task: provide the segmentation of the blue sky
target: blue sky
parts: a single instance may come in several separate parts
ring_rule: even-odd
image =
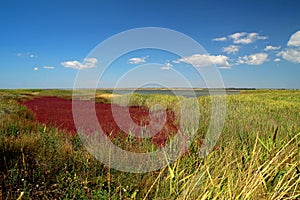
[[[225,87],[289,88],[300,88],[300,15],[300,0],[269,0],[217,1],[213,0],[201,1],[160,1],[156,0],[146,1],[82,1],[75,0],[71,1],[37,1],[28,0],[24,1],[2,0],[0,4],[0,88],[72,88],[78,71],[87,70],[96,66],[102,60],[84,59],[99,43],[116,34],[131,29],[143,27],[161,27],[175,30],[187,35],[202,45],[208,54],[192,54],[183,58],[177,57],[167,52],[149,49],[131,52],[121,57],[115,61],[100,82],[99,87],[114,87],[117,80],[129,70],[141,64],[156,63],[160,65],[160,70],[139,75],[131,79],[143,80],[147,76],[163,76],[168,77],[168,71],[174,69],[185,75],[194,87],[205,87],[198,76],[194,75],[195,71],[190,64],[200,68],[210,64],[215,64],[222,75]],[[171,86],[180,87],[180,83],[173,81]]]

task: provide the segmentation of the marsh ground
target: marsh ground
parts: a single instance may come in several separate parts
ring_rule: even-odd
[[[204,158],[199,157],[199,150],[209,126],[211,107],[209,96],[198,97],[201,114],[201,118],[195,139],[190,146],[188,153],[181,157],[175,162],[157,171],[137,174],[122,172],[106,167],[89,154],[76,134],[72,135],[54,126],[43,124],[37,121],[34,113],[19,103],[25,100],[45,96],[53,96],[71,99],[71,91],[53,90],[1,90],[0,95],[0,175],[1,185],[0,198],[5,199],[16,199],[21,195],[23,199],[296,199],[300,197],[300,94],[299,90],[271,90],[243,91],[237,95],[230,95],[226,97],[227,107],[225,123],[220,137],[213,151]],[[137,94],[132,96],[131,105],[150,107],[154,102],[162,102],[166,108],[172,109],[176,103],[176,97],[164,95],[147,95]],[[113,143],[129,150],[153,150],[151,142],[137,143],[129,138],[116,137]],[[98,97],[95,102],[110,103],[110,98]]]

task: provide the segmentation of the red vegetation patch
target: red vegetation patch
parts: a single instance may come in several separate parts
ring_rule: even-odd
[[[144,107],[133,106],[131,107],[126,107],[110,104],[99,104],[95,104],[95,109],[98,121],[102,129],[107,135],[114,136],[127,133],[129,131],[136,136],[140,136],[142,132],[152,138],[153,144],[163,145],[170,136],[177,133],[178,129],[178,125],[174,122],[176,117],[172,111],[156,111],[150,112]],[[23,104],[35,113],[36,120],[47,125],[55,125],[58,129],[67,131],[73,134],[77,132],[73,117],[72,106],[72,101],[56,97],[43,97],[37,98],[23,102]]]

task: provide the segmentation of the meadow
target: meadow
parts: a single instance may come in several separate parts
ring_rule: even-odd
[[[145,173],[135,173],[121,172],[105,166],[90,154],[83,145],[78,135],[69,133],[50,124],[43,124],[37,121],[35,114],[20,102],[38,97],[55,96],[71,100],[72,91],[56,90],[0,90],[0,199],[151,199],[268,199],[300,199],[300,90],[265,90],[243,91],[236,95],[227,95],[226,100],[227,105],[225,122],[222,132],[214,149],[204,158],[199,156],[200,147],[207,132],[210,121],[211,109],[211,97],[203,96],[197,98],[201,113],[200,121],[196,136],[191,144],[187,153],[174,162],[157,171]],[[148,107],[158,102],[167,108],[176,110],[178,99],[174,96],[154,94],[133,94],[130,100],[130,105]],[[151,151],[158,147],[149,141],[139,142],[129,137],[112,137],[113,142],[124,149],[137,152],[144,151]],[[110,95],[105,96],[103,91],[97,91],[96,102],[109,104],[112,100]],[[116,96],[113,101],[122,106],[122,97]]]

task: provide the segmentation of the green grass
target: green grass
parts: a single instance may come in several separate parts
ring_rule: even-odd
[[[199,127],[196,138],[189,148],[188,154],[158,171],[139,174],[120,172],[105,166],[88,153],[77,136],[71,136],[52,127],[47,127],[35,121],[32,113],[24,107],[19,105],[17,101],[39,95],[52,96],[71,96],[70,91],[52,90],[0,90],[0,97],[0,199],[17,199],[23,193],[22,199],[169,199],[285,199],[300,199],[300,91],[278,90],[268,90],[242,91],[240,95],[226,96],[227,106],[226,119],[222,133],[213,151],[205,158],[199,158],[199,150],[209,125],[211,108],[211,97],[199,97],[200,115]],[[178,101],[176,97],[161,95],[144,95],[134,94],[130,100],[130,105],[138,105],[150,107],[158,103],[169,109],[178,109]],[[153,150],[150,142],[136,143],[127,137],[125,144],[123,138],[115,138],[115,144],[132,151]],[[124,100],[119,96],[115,101],[122,105]]]

